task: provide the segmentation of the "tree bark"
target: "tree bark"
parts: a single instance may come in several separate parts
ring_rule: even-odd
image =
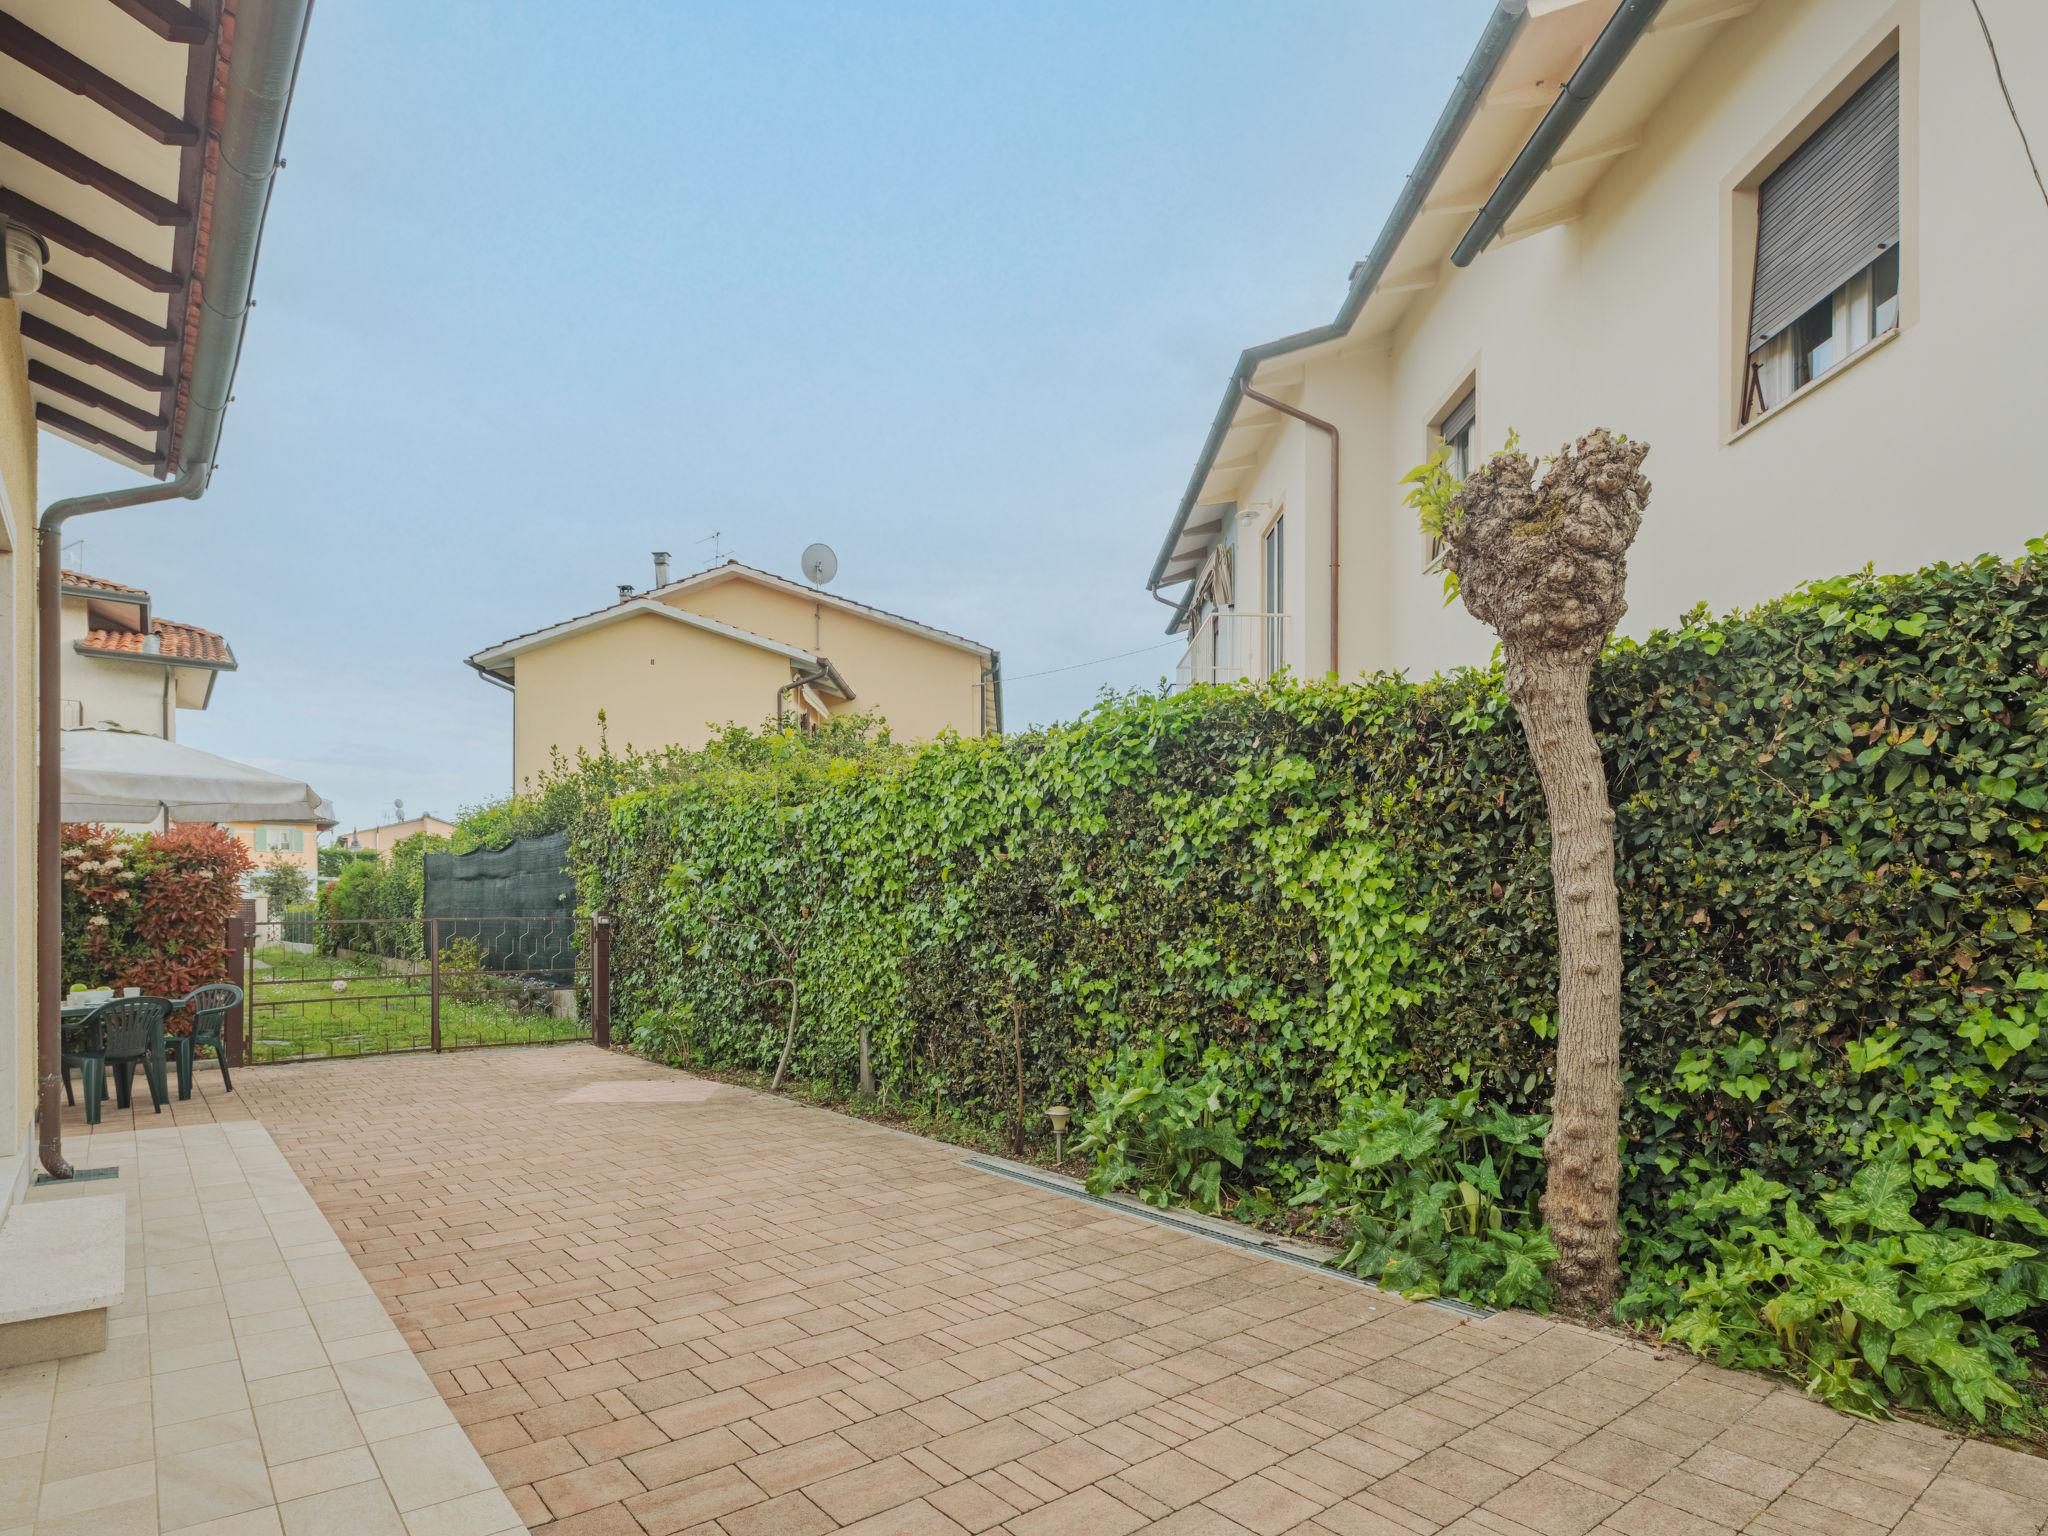
[[[863,1101],[873,1101],[876,1091],[871,1060],[871,1030],[864,1022],[859,1031],[859,1065],[858,1092]]]
[[[1523,725],[1544,792],[1551,832],[1551,864],[1559,959],[1558,1025],[1552,1127],[1546,1142],[1547,1181],[1543,1209],[1559,1254],[1551,1273],[1561,1304],[1605,1314],[1619,1293],[1618,1241],[1621,953],[1611,811],[1602,759],[1587,709],[1592,662],[1582,658],[1520,662],[1507,658],[1507,689]]]
[[[1560,1256],[1550,1269],[1558,1300],[1566,1308],[1605,1314],[1620,1291],[1618,1248],[1621,954],[1611,808],[1588,703],[1592,666],[1625,611],[1627,558],[1651,490],[1640,469],[1649,447],[1598,429],[1560,450],[1543,468],[1517,449],[1504,450],[1464,477],[1441,520],[1447,560],[1466,607],[1501,636],[1507,690],[1523,726],[1547,804],[1559,959],[1556,1063],[1543,1209]]]
[[[779,984],[788,986],[789,992],[789,1009],[785,1037],[777,1066],[771,1082],[771,1091],[778,1091],[781,1087],[792,1055],[798,1008],[798,987],[793,977],[771,979],[770,985]]]

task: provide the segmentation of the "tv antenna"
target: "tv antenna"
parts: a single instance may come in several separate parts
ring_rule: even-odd
[[[804,575],[814,586],[825,586],[835,577],[838,567],[836,554],[828,545],[821,543],[812,543],[804,549],[800,558],[800,565]]]
[[[711,535],[694,541],[700,546],[709,543],[712,547],[708,564],[715,565],[721,563],[727,554],[722,545],[722,533],[715,530]]]

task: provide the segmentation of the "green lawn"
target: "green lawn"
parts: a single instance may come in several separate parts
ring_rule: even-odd
[[[279,947],[265,947],[254,955],[264,968],[252,969],[247,1022],[251,1060],[256,1063],[430,1049],[431,1039],[428,977],[393,974],[371,961],[299,953]],[[495,978],[470,978],[451,995],[445,975],[440,1014],[443,1049],[493,1044],[544,1042],[585,1037],[589,1031],[584,1021],[553,1018],[534,1008],[518,1006]]]

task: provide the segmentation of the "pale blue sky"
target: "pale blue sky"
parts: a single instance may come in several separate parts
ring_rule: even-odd
[[[446,815],[508,788],[511,701],[461,665],[475,649],[612,600],[617,582],[648,583],[654,547],[691,567],[715,528],[738,557],[792,576],[805,543],[827,540],[841,555],[835,590],[970,635],[1002,650],[1012,726],[1076,715],[1105,687],[1147,685],[1172,668],[1172,647],[1038,678],[1029,675],[1165,641],[1143,582],[1239,348],[1330,318],[1423,141],[1488,10],[1487,0],[972,5],[330,0],[316,11],[259,273],[258,301],[213,489],[203,500],[75,523],[90,571],[150,588],[163,615],[226,632],[241,662],[204,714],[181,714],[183,740],[310,779],[350,822],[375,823],[393,800]],[[119,482],[120,470],[46,436],[44,499]]]

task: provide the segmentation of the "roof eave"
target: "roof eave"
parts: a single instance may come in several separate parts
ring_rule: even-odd
[[[226,661],[213,661],[200,658],[183,657],[162,652],[148,652],[116,650],[91,646],[83,641],[74,641],[73,650],[78,654],[102,660],[128,662],[220,672],[238,670],[238,663],[230,652]]]
[[[1423,206],[1498,69],[1526,21],[1527,0],[1498,0],[1473,52],[1366,260],[1357,266],[1334,321],[1246,349],[1238,359],[1148,581],[1148,590],[1158,590],[1178,540],[1234,419],[1244,389],[1260,365],[1268,359],[1346,337],[1386,271],[1401,240]]]

